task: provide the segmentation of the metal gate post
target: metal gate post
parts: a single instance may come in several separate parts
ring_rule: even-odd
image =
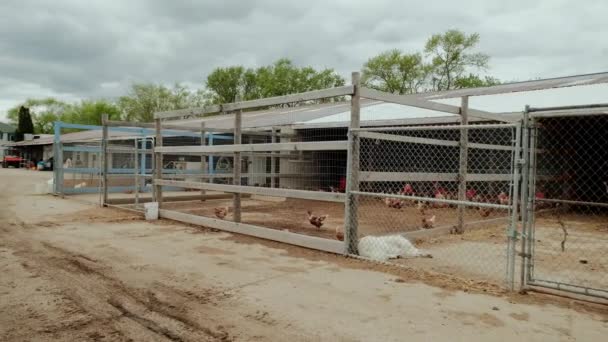
[[[530,145],[529,149],[531,153],[529,163],[530,176],[529,180],[528,201],[527,208],[528,212],[527,217],[527,235],[528,240],[525,252],[527,257],[525,266],[526,278],[526,283],[527,283],[533,280],[534,257],[535,235],[535,200],[537,172],[537,139],[538,135],[536,121],[533,117],[529,123],[530,129]]]
[[[513,158],[513,178],[511,186],[512,191],[511,196],[512,204],[511,202],[512,212],[510,226],[508,230],[507,271],[507,282],[509,290],[513,291],[515,287],[514,283],[515,271],[515,260],[517,236],[517,227],[519,215],[518,206],[520,171],[522,162],[521,157],[521,124],[516,126],[515,146]]]
[[[529,207],[531,205],[530,196],[534,196],[534,191],[530,191],[529,184],[530,161],[529,138],[529,106],[526,105],[523,115],[522,130],[523,128],[522,141],[522,150],[523,158],[522,171],[520,211],[521,213],[521,245],[520,254],[521,258],[520,281],[520,291],[524,290],[526,282],[526,273],[525,269],[526,261],[529,257],[526,252],[527,247],[529,231],[528,223]]]

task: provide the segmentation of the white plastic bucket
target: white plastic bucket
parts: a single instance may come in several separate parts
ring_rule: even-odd
[[[159,215],[158,204],[158,202],[152,202],[148,203],[144,203],[145,217],[146,220],[157,220]]]

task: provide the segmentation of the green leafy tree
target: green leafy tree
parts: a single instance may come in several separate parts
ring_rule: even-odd
[[[124,119],[134,121],[148,122],[153,121],[155,112],[188,108],[191,107],[200,106],[205,100],[200,92],[191,92],[182,85],[177,84],[171,89],[159,84],[146,83],[146,84],[133,84],[128,95],[120,97],[118,101],[118,106]]]
[[[432,77],[432,88],[435,90],[447,90],[455,88],[457,83],[460,78],[466,77],[465,74],[471,69],[487,69],[489,60],[489,56],[482,53],[477,53],[472,51],[479,42],[480,36],[476,33],[468,35],[461,31],[457,30],[449,30],[442,34],[434,34],[427,40],[424,51],[431,60],[431,64],[433,68]]]
[[[59,120],[59,119],[69,106],[68,104],[53,98],[45,98],[41,99],[27,99],[24,103],[10,109],[8,111],[7,115],[10,121],[14,123],[18,122],[19,111],[22,106],[27,107],[29,110],[34,127],[34,133],[40,133],[49,134],[53,132],[53,122]]]
[[[496,78],[489,76],[482,77],[472,74],[468,74],[470,75],[457,78],[454,84],[454,89],[468,88],[485,87],[497,85],[501,84],[500,80]]]
[[[61,117],[61,121],[72,123],[92,125],[101,125],[102,121],[101,120],[103,114],[107,114],[110,120],[121,120],[121,112],[117,105],[106,100],[96,100],[92,101],[88,100],[84,100],[79,103],[71,105],[64,113]]]
[[[207,77],[206,84],[214,103],[227,103],[234,102],[238,96],[245,100],[284,95],[344,85],[344,79],[332,69],[317,70],[311,67],[297,67],[288,59],[279,59],[275,63],[255,69],[247,69],[242,66],[234,66],[214,69],[212,73]]]
[[[255,80],[255,75],[253,71],[240,66],[230,66],[232,67],[218,68],[215,69],[208,75],[206,83],[207,87],[213,94],[213,103],[228,103],[235,102],[238,95],[243,95],[243,93],[248,100],[256,92],[254,88]]]
[[[431,68],[423,62],[422,55],[418,53],[410,54],[403,53],[399,50],[395,49],[380,54],[368,60],[363,66],[362,81],[368,87],[386,92],[401,94],[406,94],[417,93],[424,85]]]
[[[20,105],[18,113],[18,122],[17,126],[16,135],[17,141],[23,140],[25,134],[34,134],[34,127],[32,119],[29,108]]]

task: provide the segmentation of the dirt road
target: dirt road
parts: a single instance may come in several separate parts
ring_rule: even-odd
[[[450,283],[441,288],[423,284],[391,270],[373,271],[367,263],[300,249],[164,221],[150,223],[124,212],[99,208],[74,200],[33,194],[34,184],[52,176],[48,173],[0,169],[0,340],[5,341],[268,341],[475,341],[504,340],[537,341],[602,341],[608,334],[608,314],[606,308],[596,307],[586,310],[580,304],[560,301],[558,306],[540,303],[536,296],[533,305],[514,297],[501,297],[450,290]]]

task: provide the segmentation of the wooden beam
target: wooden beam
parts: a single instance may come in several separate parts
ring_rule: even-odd
[[[212,191],[218,191],[232,193],[259,195],[275,197],[298,198],[298,199],[345,203],[345,195],[341,193],[314,191],[287,189],[250,186],[219,184],[199,182],[168,180],[155,180],[154,183],[158,185],[179,187],[193,189],[202,189]]]
[[[277,162],[276,153],[272,151],[271,156],[272,154],[271,161],[271,173],[274,173],[273,174],[277,172]],[[275,143],[279,142],[277,140],[277,129],[273,127],[272,130],[271,143],[275,144]],[[276,181],[278,179],[274,176],[273,175],[270,179],[271,183],[271,188],[274,188],[278,185]]]
[[[442,140],[438,139],[422,138],[392,134],[380,133],[369,131],[359,131],[358,136],[362,138],[374,139],[408,143],[414,143],[431,145],[450,146],[455,147],[459,146],[459,142],[457,141]],[[511,151],[513,150],[513,146],[502,145],[498,145],[475,143],[470,143],[468,148],[471,148]]]
[[[194,201],[202,199],[200,195],[173,195],[169,196],[165,196],[163,199],[165,203],[172,202]],[[124,197],[126,198],[110,198],[107,203],[113,205],[128,204],[134,204],[134,198]],[[206,200],[226,199],[230,199],[233,197],[229,194],[208,194],[203,198]],[[154,199],[149,197],[143,197],[138,201],[141,203],[148,203],[154,201]],[[246,197],[250,195],[246,195]]]
[[[109,168],[108,165],[109,161],[108,146],[108,139],[109,135],[107,122],[108,120],[108,114],[103,114],[102,117],[102,163],[103,167],[102,174],[102,192],[103,190],[102,199],[102,205],[106,207],[108,200],[108,172]],[[64,161],[59,160],[60,164]]]
[[[135,127],[142,128],[155,129],[155,123],[142,122],[120,121],[111,120],[107,122],[109,127]],[[164,123],[162,129],[165,130],[179,131],[194,132],[198,133],[200,129],[193,127],[174,125]]]
[[[233,183],[236,187],[241,185],[241,173],[242,169],[241,157],[241,153],[235,150],[233,156]],[[240,145],[242,142],[241,130],[242,126],[242,112],[240,109],[236,111],[234,118],[234,126],[233,143],[236,145]],[[233,218],[234,222],[241,222],[241,197],[239,193],[233,193]]]
[[[578,86],[590,84],[604,83],[608,81],[607,77],[608,73],[604,72],[602,73],[588,74],[554,78],[528,81],[501,84],[493,86],[440,91],[417,94],[416,96],[431,99],[455,98],[465,96],[478,96],[500,94],[516,92],[539,90],[571,86]]]
[[[187,116],[196,116],[214,113],[218,113],[222,111],[221,105],[211,105],[203,107],[183,109],[177,110],[158,112],[154,113],[154,119],[164,119],[177,118]]]
[[[281,242],[289,244],[322,251],[339,254],[343,253],[344,249],[344,244],[340,241],[327,239],[268,228],[247,224],[199,216],[162,209],[159,211],[160,217],[190,224],[198,225],[230,232],[247,235],[269,240]]]
[[[345,253],[350,254],[358,254],[358,243],[359,239],[358,230],[358,198],[351,193],[354,191],[358,191],[360,182],[360,140],[353,130],[360,129],[360,109],[361,89],[360,72],[352,72],[351,81],[353,88],[353,94],[351,98],[349,135],[349,145],[347,159],[347,187],[346,192],[347,194],[345,208],[345,230],[344,228]]]
[[[234,177],[232,173],[227,173],[205,174],[203,175],[195,173],[163,173],[163,179],[183,179],[187,178],[204,179],[228,179]],[[242,173],[241,178],[250,177],[261,176],[270,177],[274,176],[278,178],[317,178],[319,175],[312,174],[308,174],[266,173]],[[147,175],[144,177],[151,178],[155,178]],[[117,176],[123,176],[124,175],[121,174]],[[124,176],[129,176],[128,174]]]
[[[155,152],[154,156],[155,160],[154,177],[156,179],[162,179],[163,165],[163,154],[155,151],[159,148],[162,148],[163,144],[162,128],[162,124],[160,119],[155,119],[155,128],[156,132],[155,137],[155,146],[154,148]],[[160,207],[162,203],[162,186],[156,186],[154,193],[154,198]]]
[[[261,152],[284,151],[311,151],[334,150],[347,150],[348,141],[329,141],[327,142],[304,142],[284,143],[248,144],[227,145],[209,146],[175,146],[154,148],[156,153],[173,154],[195,154],[235,152]]]
[[[453,114],[460,114],[460,107],[426,100],[415,96],[407,96],[387,93],[368,88],[362,87],[361,92],[361,96],[365,98],[399,104],[414,107],[438,111]],[[508,122],[512,122],[513,120],[499,114],[473,109],[469,109],[467,113],[471,116],[494,121]]]
[[[360,172],[360,182],[415,182],[419,181],[424,182],[431,182],[435,181],[440,182],[458,182],[458,173],[427,173],[405,172]],[[514,177],[510,174],[468,174],[466,179],[470,182],[510,181]]]
[[[468,124],[468,110],[469,100],[468,96],[463,96],[461,99],[461,111],[460,115],[461,119],[460,140],[459,162],[458,189],[458,201],[466,201],[468,163],[468,131],[466,127]],[[456,232],[460,234],[464,233],[465,224],[464,217],[466,208],[464,204],[458,204],[458,221],[456,229]]]
[[[223,111],[232,111],[240,109],[246,109],[270,106],[298,102],[308,101],[327,98],[349,95],[353,94],[353,86],[349,85],[344,86],[318,90],[295,94],[259,99],[255,100],[231,103],[223,105]]]
[[[201,146],[205,146],[206,144],[206,137],[205,122],[201,122],[201,127],[200,131],[201,135],[200,137],[201,141]],[[208,167],[206,161],[207,156],[201,155],[201,162],[200,169],[202,174],[206,173]],[[201,190],[201,200],[204,201],[205,199],[206,190],[202,189]]]

